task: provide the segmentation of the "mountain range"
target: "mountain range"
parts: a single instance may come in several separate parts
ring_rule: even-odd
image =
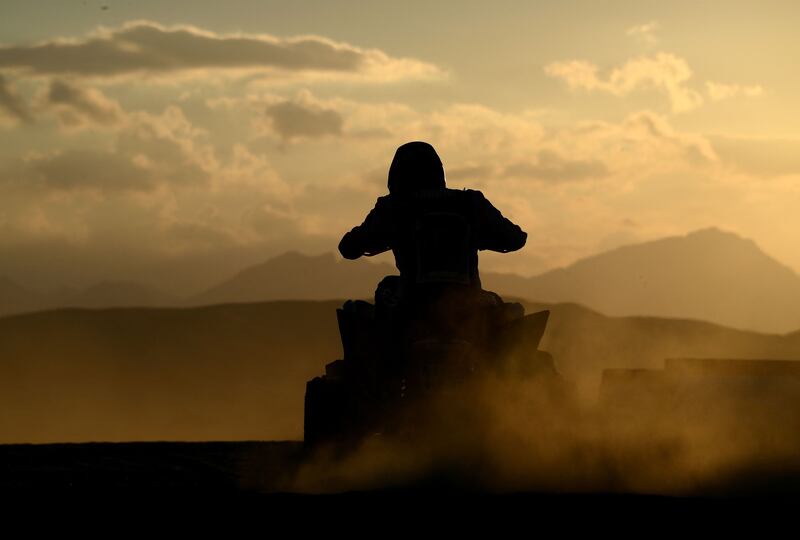
[[[703,320],[727,326],[764,332],[785,333],[800,329],[800,277],[791,269],[765,254],[754,242],[732,233],[710,228],[678,236],[622,247],[582,259],[566,267],[552,270],[533,277],[482,272],[483,287],[507,296],[542,302],[574,302],[611,316],[655,316]],[[167,306],[196,306],[235,302],[359,298],[371,298],[376,285],[384,275],[398,273],[394,267],[385,263],[376,264],[366,260],[350,261],[337,259],[332,253],[312,255],[289,252],[246,269],[190,298],[178,298],[137,283],[107,282],[86,289],[44,294],[21,287],[7,278],[0,278],[0,315],[63,307]]]
[[[712,227],[688,234],[619,248],[580,260],[571,265],[532,277],[482,272],[483,287],[511,297],[543,302],[574,302],[612,316],[656,316],[704,320],[727,326],[765,332],[784,333],[800,329],[800,277],[794,271],[765,254],[754,242]],[[387,264],[372,264],[363,260],[354,261],[336,260],[331,253],[312,257],[294,253],[288,253],[241,272],[228,280],[191,299],[193,305],[283,299],[370,298],[381,276],[398,272]]]
[[[778,333],[790,332],[800,328],[800,276],[791,269],[765,254],[754,242],[718,229],[704,229],[684,236],[672,237],[620,248],[580,260],[568,267],[549,271],[536,277],[519,279],[487,275],[486,285],[508,294],[544,302],[576,302],[606,314],[615,316],[646,315],[704,320],[731,327]]]
[[[112,307],[155,306],[178,306],[183,300],[178,297],[139,283],[126,281],[103,281],[82,289],[72,288],[64,288],[55,291],[41,292],[20,285],[6,276],[0,276],[0,316],[28,312],[67,307],[102,308]]]

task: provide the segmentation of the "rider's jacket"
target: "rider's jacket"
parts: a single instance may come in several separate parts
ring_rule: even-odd
[[[525,245],[527,235],[522,229],[503,216],[484,196],[480,191],[451,189],[442,187],[398,195],[392,194],[380,197],[363,222],[344,235],[339,245],[339,251],[346,259],[356,259],[364,255],[371,256],[392,249],[404,288],[411,288],[428,283],[456,283],[480,289],[481,285],[478,268],[478,250],[505,252],[518,250]]]

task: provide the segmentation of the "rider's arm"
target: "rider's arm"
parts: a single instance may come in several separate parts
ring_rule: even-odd
[[[506,218],[485,198],[481,192],[476,191],[477,205],[477,211],[479,220],[478,237],[478,249],[504,252],[517,251],[526,244],[527,235],[521,228]]]
[[[342,256],[347,259],[357,259],[363,255],[370,256],[385,252],[391,248],[391,226],[390,203],[386,197],[379,197],[375,206],[369,213],[362,224],[353,228],[352,230],[345,234],[339,244],[339,250]]]

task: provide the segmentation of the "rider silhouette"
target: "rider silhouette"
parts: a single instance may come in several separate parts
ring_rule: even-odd
[[[452,290],[468,294],[482,291],[478,267],[478,250],[489,250],[503,253],[518,250],[525,245],[527,234],[504,216],[479,191],[450,189],[446,187],[444,169],[435,149],[428,143],[416,141],[404,144],[397,149],[388,174],[388,195],[380,197],[363,222],[344,235],[338,248],[343,257],[349,259],[375,255],[392,249],[400,275],[399,282],[390,276],[379,287],[376,297],[387,287],[401,299],[427,297],[433,291]]]

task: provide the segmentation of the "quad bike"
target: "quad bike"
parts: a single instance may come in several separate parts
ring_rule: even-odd
[[[351,443],[371,435],[395,433],[416,423],[409,416],[425,414],[424,401],[450,389],[493,374],[521,378],[540,377],[560,381],[551,354],[537,349],[550,315],[548,310],[525,315],[523,305],[503,302],[496,294],[483,291],[448,299],[404,305],[392,298],[392,285],[399,277],[389,275],[378,287],[375,304],[359,300],[349,300],[336,311],[344,356],[326,365],[324,374],[307,382],[305,398],[304,439],[307,447],[328,443]]]

